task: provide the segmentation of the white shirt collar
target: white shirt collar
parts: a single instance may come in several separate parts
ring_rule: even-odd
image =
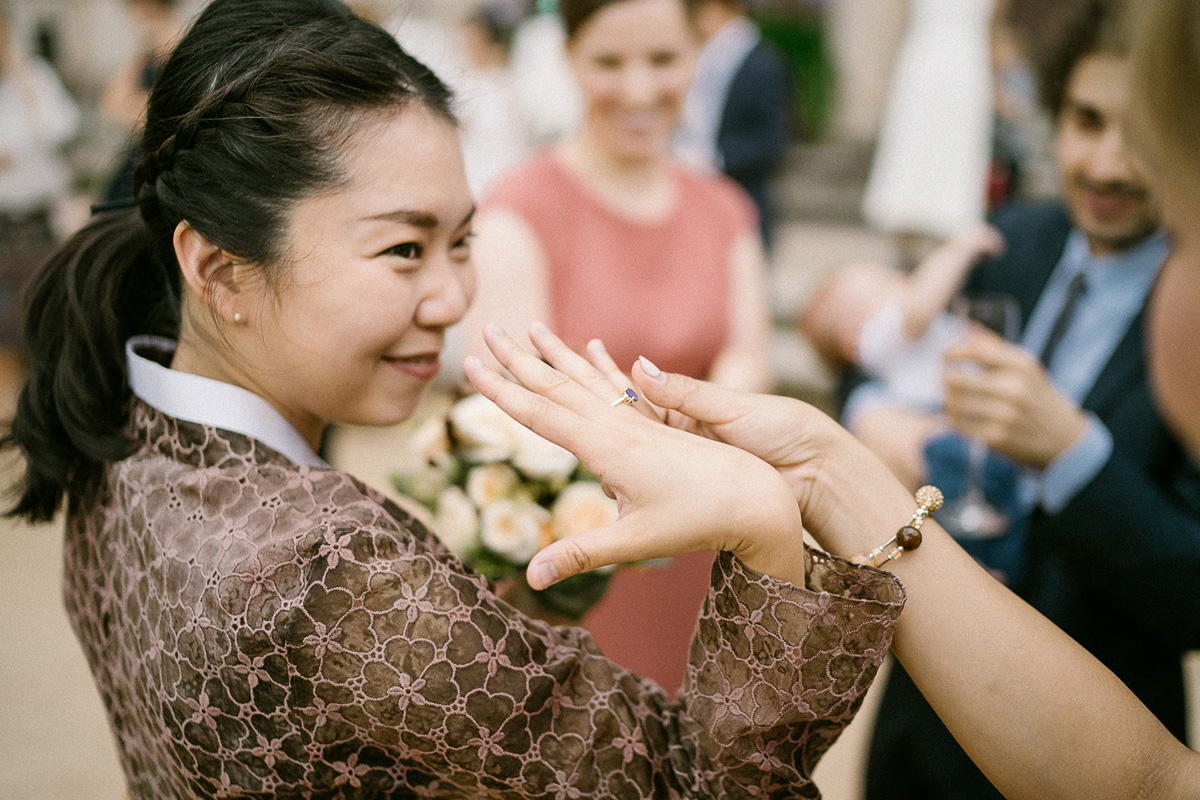
[[[173,418],[218,428],[251,437],[271,447],[298,465],[314,467],[328,467],[306,440],[276,409],[259,396],[243,388],[212,379],[171,369],[142,353],[157,354],[169,360],[176,348],[176,342],[163,337],[144,335],[131,338],[126,345],[127,364],[130,385],[134,395],[159,411]]]

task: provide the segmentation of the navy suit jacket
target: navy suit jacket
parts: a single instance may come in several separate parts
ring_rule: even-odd
[[[746,57],[730,83],[717,134],[717,149],[721,155],[724,173],[743,186],[758,207],[765,241],[769,242],[770,232],[774,223],[774,209],[769,194],[768,181],[781,164],[790,141],[791,103],[791,77],[783,57],[766,41],[760,41]]]
[[[1184,650],[1200,648],[1200,474],[1154,408],[1146,373],[1143,311],[1132,322],[1082,404],[1097,416],[1113,436],[1113,451],[1107,463],[1059,513],[1032,512],[1026,546],[1026,569],[1013,590],[1080,643],[1123,680],[1178,739],[1186,737],[1186,709],[1181,661]],[[902,668],[894,669],[883,698],[871,748],[867,782],[867,799],[1000,797],[954,741]],[[993,291],[1014,294],[1022,310],[1022,326],[1029,318],[1064,250],[1072,225],[1064,207],[1056,205],[1006,208],[994,221],[1008,243],[1005,255],[978,265],[969,278],[965,292]]]

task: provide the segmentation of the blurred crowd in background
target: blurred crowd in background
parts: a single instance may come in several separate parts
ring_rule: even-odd
[[[974,6],[982,27],[947,30],[935,46],[969,51],[982,68],[962,79],[973,81],[974,101],[945,112],[923,109],[890,74],[913,66],[911,54],[926,50],[914,40],[899,48],[907,24],[910,39],[923,35],[916,29],[945,12],[916,0],[753,0],[744,5],[757,28],[787,64],[791,102],[783,113],[789,141],[836,139],[869,142],[877,138],[890,86],[884,131],[906,124],[898,115],[924,113],[930,123],[979,140],[984,126],[989,155],[987,199],[994,205],[1011,193],[1045,195],[1054,192],[1052,169],[1047,168],[1048,123],[1039,116],[1028,56],[1057,14],[1072,1],[942,4],[947,8]],[[111,195],[130,180],[127,150],[159,58],[202,3],[195,0],[6,0],[0,39],[4,112],[0,126],[0,242],[5,252],[33,247],[30,237],[61,237],[79,225],[90,205]],[[474,190],[479,194],[532,151],[567,134],[581,117],[581,103],[562,52],[563,32],[552,0],[359,0],[355,9],[396,33],[401,42],[458,90],[466,162]],[[678,156],[695,165],[715,165],[714,153],[705,153],[703,125],[685,115],[685,124],[676,140]],[[917,236],[939,236],[959,220],[905,221]],[[868,196],[867,220],[886,227],[900,223]],[[930,75],[932,88],[941,90],[952,74]],[[760,187],[750,192],[764,209],[768,193]],[[720,81],[720,64],[707,70]],[[764,220],[764,233],[770,237],[770,216]],[[774,157],[774,177],[783,159]],[[976,214],[970,202],[961,213]],[[696,80],[706,78],[702,64]]]

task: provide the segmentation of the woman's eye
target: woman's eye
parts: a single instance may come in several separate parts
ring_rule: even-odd
[[[452,249],[458,253],[469,253],[471,245],[471,241],[476,237],[474,231],[466,234],[452,244]]]
[[[414,242],[407,242],[390,248],[386,252],[386,254],[398,256],[398,257],[411,260],[419,259],[423,252],[423,248],[421,244]]]

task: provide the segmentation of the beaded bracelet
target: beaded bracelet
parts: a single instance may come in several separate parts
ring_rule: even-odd
[[[872,551],[853,556],[850,560],[855,564],[879,567],[897,558],[905,551],[918,549],[922,541],[920,529],[925,518],[942,506],[944,498],[942,492],[934,486],[927,485],[920,488],[914,495],[919,506],[906,525],[900,528],[891,539]],[[883,555],[881,560],[875,560]]]

